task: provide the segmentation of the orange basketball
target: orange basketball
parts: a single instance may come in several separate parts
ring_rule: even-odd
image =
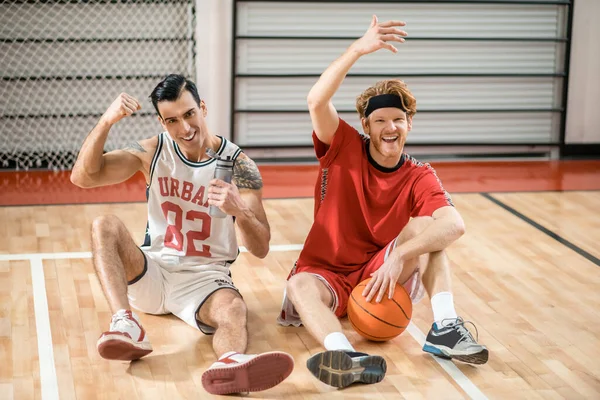
[[[363,281],[356,286],[352,292],[349,299],[347,310],[349,320],[356,332],[367,339],[375,341],[387,341],[401,334],[406,328],[411,320],[412,312],[412,302],[409,295],[401,285],[397,284],[395,289],[393,298],[389,300],[387,290],[381,302],[376,304],[375,298],[369,303],[362,294],[363,290],[370,280],[370,278]]]

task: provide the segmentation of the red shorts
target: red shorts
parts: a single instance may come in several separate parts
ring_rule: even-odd
[[[343,317],[346,313],[349,297],[353,289],[361,282],[366,279],[370,278],[370,274],[378,270],[383,264],[389,253],[394,247],[396,238],[389,244],[377,253],[360,269],[347,274],[332,271],[322,268],[306,266],[294,266],[287,279],[298,273],[303,272],[312,274],[324,282],[330,290],[334,298],[332,309],[338,317]],[[424,294],[419,268],[402,284],[414,303],[421,300]],[[286,296],[284,296],[284,303],[281,311],[285,311],[279,319],[282,325],[294,324],[292,320],[296,310],[290,310]]]

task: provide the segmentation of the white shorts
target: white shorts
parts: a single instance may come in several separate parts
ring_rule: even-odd
[[[196,318],[198,311],[211,294],[221,289],[232,289],[239,292],[234,285],[230,275],[223,271],[228,270],[220,266],[215,266],[215,270],[170,272],[163,267],[159,257],[141,250],[145,257],[144,269],[141,275],[128,283],[128,299],[133,308],[145,313],[158,315],[172,313],[191,326],[207,334],[215,333],[215,328],[203,323]]]

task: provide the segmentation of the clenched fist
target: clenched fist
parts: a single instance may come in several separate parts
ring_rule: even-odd
[[[136,111],[141,109],[141,106],[137,99],[125,93],[121,93],[113,102],[102,116],[102,120],[111,125],[116,123],[125,117],[132,115]]]

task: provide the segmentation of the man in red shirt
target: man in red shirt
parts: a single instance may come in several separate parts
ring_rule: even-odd
[[[379,356],[356,352],[344,334],[338,318],[344,316],[351,291],[363,280],[373,277],[363,293],[367,300],[380,302],[384,295],[392,297],[396,283],[402,284],[414,302],[419,302],[426,290],[431,299],[434,321],[423,350],[440,357],[476,364],[487,363],[488,349],[477,343],[455,311],[450,280],[450,266],[444,250],[464,233],[464,223],[431,166],[420,162],[402,151],[416,111],[416,100],[403,82],[398,80],[382,80],[366,90],[357,98],[356,107],[361,119],[364,135],[339,118],[331,100],[353,64],[362,56],[384,48],[396,53],[397,49],[389,42],[404,42],[405,32],[399,28],[406,23],[398,21],[378,22],[375,16],[365,35],[350,46],[345,53],[327,68],[308,95],[308,105],[314,130],[313,135],[314,146],[320,165],[320,174],[315,190],[314,221],[302,251],[289,277],[279,322],[284,325],[305,325],[309,332],[328,349],[309,358],[307,366],[314,376],[331,386],[344,387],[356,382],[375,383],[383,379],[386,369],[385,360]]]

